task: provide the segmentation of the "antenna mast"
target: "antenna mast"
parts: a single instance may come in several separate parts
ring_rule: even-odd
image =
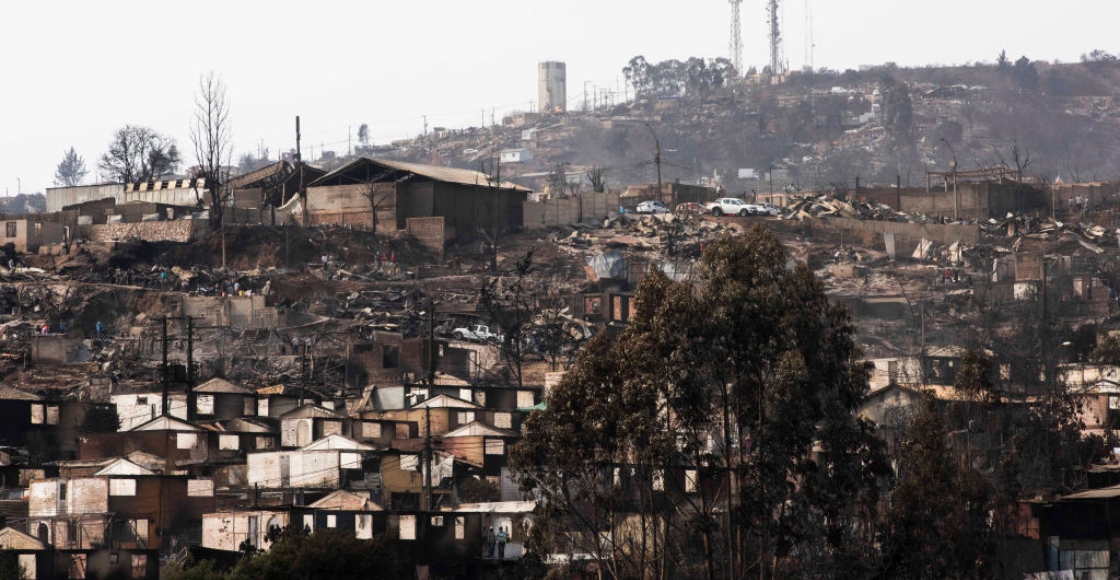
[[[729,0],[731,7],[731,17],[729,47],[729,57],[738,77],[742,78],[744,73],[742,58],[741,29],[740,22],[740,7],[743,0]]]
[[[776,75],[780,75],[785,72],[781,56],[781,32],[778,17],[778,0],[769,0],[769,6],[768,10],[769,14],[770,34],[770,66],[771,74]]]

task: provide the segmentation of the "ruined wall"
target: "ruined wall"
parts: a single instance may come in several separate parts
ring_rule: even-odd
[[[607,218],[610,212],[618,212],[620,202],[618,193],[608,192],[604,193],[586,193],[581,196],[558,199],[550,199],[537,202],[526,201],[523,206],[523,224],[526,229],[541,229],[549,227],[575,224],[587,220],[599,221]]]
[[[907,257],[922,238],[944,244],[959,242],[965,244],[977,244],[980,240],[980,227],[975,224],[938,224],[860,220],[845,218],[809,218],[807,221],[813,229],[833,233],[845,232],[854,235],[875,238],[861,240],[866,245],[882,245],[882,234],[891,233],[895,235],[898,255]]]
[[[81,227],[82,234],[88,241],[97,242],[109,242],[122,240],[133,237],[148,241],[162,241],[187,242],[205,235],[209,230],[209,224],[207,220],[173,220],[132,223],[114,223],[87,225]]]

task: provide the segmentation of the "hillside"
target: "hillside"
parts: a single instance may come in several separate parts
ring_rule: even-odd
[[[474,168],[490,163],[499,151],[522,148],[532,151],[532,161],[504,164],[502,173],[542,189],[545,174],[560,167],[571,175],[591,166],[606,167],[608,186],[618,190],[630,184],[655,182],[654,135],[660,144],[663,180],[691,183],[710,180],[735,193],[770,187],[766,172],[773,167],[773,186],[811,190],[852,188],[858,175],[862,184],[923,184],[926,170],[948,171],[953,158],[961,171],[1000,164],[1021,169],[1028,180],[1051,181],[1060,175],[1067,182],[1111,179],[1120,175],[1120,105],[1114,96],[1120,86],[1120,63],[1114,60],[1070,64],[1019,63],[910,69],[887,66],[864,71],[791,73],[782,84],[717,82],[702,90],[686,77],[647,83],[632,102],[598,110],[549,116],[527,114],[508,117],[501,126],[485,129],[437,130],[426,138],[401,142],[369,152],[374,155]],[[740,179],[741,169],[753,169],[758,178]]]

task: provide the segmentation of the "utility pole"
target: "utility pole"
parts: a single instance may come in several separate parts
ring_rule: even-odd
[[[431,441],[430,404],[425,409],[424,472],[424,511],[429,512],[433,511],[431,474],[433,453]],[[428,399],[432,397],[434,386],[436,367],[436,355],[434,335],[434,318],[435,302],[431,301],[429,309],[428,324],[427,356],[428,360],[428,371],[426,379],[428,390]]]
[[[193,351],[193,316],[170,317],[164,316],[159,318],[161,326],[161,349],[162,353],[161,366],[162,400],[162,415],[171,417],[170,408],[170,376],[168,358],[168,346],[169,340],[167,322],[174,320],[185,320],[187,325],[186,384],[187,421],[195,420],[195,405],[193,399],[193,389],[196,378],[194,370]]]
[[[654,158],[654,162],[656,166],[657,174],[657,201],[663,201],[662,199],[663,192],[661,166],[661,151],[658,137],[648,122],[645,125],[653,137],[655,141]]]

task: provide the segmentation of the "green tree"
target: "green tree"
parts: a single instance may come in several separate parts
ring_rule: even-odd
[[[56,185],[70,187],[79,185],[84,178],[88,173],[84,160],[76,151],[74,147],[72,147],[65,152],[62,160],[58,165],[54,177]]]
[[[316,578],[347,579],[388,578],[411,578],[415,573],[415,565],[401,548],[383,536],[368,540],[357,539],[352,532],[323,528],[309,535],[300,530],[289,528],[280,533],[267,552],[260,552],[242,559],[227,576],[228,580],[300,580]]]
[[[99,405],[88,408],[86,412],[79,430],[84,433],[110,433],[118,431],[120,426],[120,419],[115,405]]]
[[[11,552],[0,553],[0,580],[24,580],[28,578],[27,570],[22,567],[19,562],[18,555]]]
[[[796,263],[780,243],[764,229],[758,227],[742,237],[721,239],[703,255],[698,283],[673,282],[657,270],[644,278],[636,293],[630,326],[616,339],[594,338],[552,393],[547,409],[528,418],[526,435],[510,456],[523,487],[536,489],[561,526],[571,526],[581,549],[597,557],[612,578],[632,575],[790,577],[826,569],[837,575],[851,573],[860,552],[873,551],[877,481],[886,474],[885,460],[872,428],[852,414],[866,389],[867,375],[851,337],[853,330],[846,309],[829,303],[822,286],[806,265]]]
[[[898,459],[898,480],[892,491],[882,539],[884,563],[881,578],[929,579],[948,578],[966,579],[991,577],[994,538],[989,520],[992,503],[988,479],[959,458],[949,445],[946,427],[932,396],[926,395],[923,399],[921,412],[914,418]]]
[[[1037,89],[1039,77],[1037,68],[1033,62],[1025,56],[1021,56],[1013,65],[1011,71],[1012,80],[1022,89],[1029,91],[1033,91]]]

